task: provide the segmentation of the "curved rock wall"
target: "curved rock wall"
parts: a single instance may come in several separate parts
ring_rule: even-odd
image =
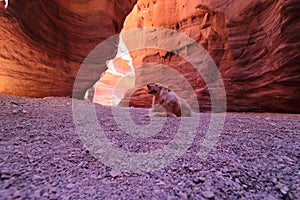
[[[139,0],[125,22],[124,31],[135,28],[150,27],[163,27],[184,33],[199,42],[213,58],[218,67],[224,81],[227,95],[227,105],[228,111],[283,112],[300,113],[300,94],[299,90],[300,70],[299,66],[300,28],[298,13],[300,6],[297,0],[250,0],[246,1],[234,0],[229,1],[209,0]],[[121,31],[125,18],[137,1],[103,0],[76,1],[52,0],[45,1],[27,0],[20,1],[10,0],[8,8],[0,7],[0,93],[15,95],[36,97],[53,96],[71,96],[76,75],[83,60],[94,47],[109,37]],[[196,76],[193,68],[188,62],[176,55],[158,50],[139,50],[131,53],[136,71],[136,85],[139,89],[135,92],[128,91],[124,100],[130,101],[130,105],[137,106],[149,107],[150,103],[141,83],[154,76],[160,80],[166,77],[157,72],[147,76],[147,70],[138,67],[147,64],[154,64],[167,65],[181,73],[192,86],[198,98],[200,110],[211,110],[210,97],[206,85],[201,76]],[[112,59],[116,55],[117,43],[108,45],[95,62],[91,61],[75,85],[74,97],[83,98],[85,91],[89,88],[99,79],[100,75],[106,68],[106,60]],[[176,90],[181,95],[185,95],[184,90],[180,87]],[[125,43],[133,42],[132,38],[124,38]],[[169,78],[170,86],[177,84]]]
[[[214,60],[222,76],[226,90],[228,111],[281,112],[300,113],[300,59],[299,55],[300,43],[300,21],[297,16],[300,5],[296,0],[278,0],[274,1],[264,0],[255,0],[243,1],[235,0],[223,2],[215,0],[210,1],[206,0],[195,1],[167,0],[156,1],[144,0],[139,0],[132,12],[127,18],[123,30],[145,27],[161,27],[173,29],[186,34],[196,40],[204,47]],[[188,63],[175,55],[165,54],[158,50],[139,50],[131,53],[134,65],[137,69],[142,65],[149,63],[154,64],[163,64],[179,70],[182,75],[187,78],[198,96],[199,105],[201,110],[211,110],[210,97],[206,85],[201,77],[196,77]],[[148,98],[140,85],[147,76],[142,76],[143,72],[137,72],[136,77],[136,84],[138,88],[136,93],[129,91],[128,95],[124,97],[123,101],[130,101],[130,105],[135,106],[149,107],[151,102],[147,103],[143,100]],[[162,81],[166,74],[157,74]],[[127,43],[131,42],[132,38],[127,38]],[[172,86],[172,81],[168,83]]]
[[[94,47],[107,38],[121,31],[126,15],[130,12],[136,1],[104,0],[100,1],[96,0],[82,1],[49,0],[45,1],[27,0],[18,1],[14,0],[10,0],[8,8],[5,10],[3,6],[0,6],[0,33],[1,37],[0,44],[0,93],[15,95],[36,97],[53,96],[71,96],[76,75],[83,60]],[[85,91],[93,85],[99,78],[101,74],[106,68],[106,60],[113,58],[116,53],[117,48],[117,43],[110,46],[106,47],[106,51],[101,53],[95,66],[93,62],[86,72],[82,73],[75,87],[74,96],[80,98],[84,96]]]

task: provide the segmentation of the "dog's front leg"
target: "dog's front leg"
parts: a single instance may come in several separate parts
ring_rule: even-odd
[[[155,103],[155,96],[153,96],[152,101],[152,107],[151,105],[152,109],[154,109]]]
[[[167,113],[165,112],[150,112],[149,115],[149,117],[167,117]]]
[[[167,112],[169,113],[166,113],[168,117],[177,117],[177,115],[173,113]]]

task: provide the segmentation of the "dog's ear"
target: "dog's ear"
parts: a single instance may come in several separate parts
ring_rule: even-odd
[[[166,86],[163,88],[169,92],[171,92],[171,88],[170,90],[169,87]]]
[[[162,90],[162,91],[167,92],[171,92],[171,91],[168,87],[164,87]]]
[[[160,83],[155,83],[154,86],[159,88],[162,89],[165,87]]]

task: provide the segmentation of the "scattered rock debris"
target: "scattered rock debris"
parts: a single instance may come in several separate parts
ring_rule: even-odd
[[[199,124],[195,124],[199,129],[193,143],[180,158],[163,168],[140,174],[120,171],[105,165],[94,157],[92,153],[86,147],[76,133],[72,113],[72,99],[66,98],[53,98],[35,99],[0,95],[0,199],[217,199],[296,199],[300,197],[300,115],[260,113],[227,113],[225,125],[217,143],[206,158],[200,159],[197,155],[204,137],[210,118],[210,113],[199,113]],[[173,127],[181,121],[171,118],[167,120],[169,125],[156,135],[146,138],[135,138],[121,131],[114,122],[110,107],[97,105],[96,110],[99,122],[106,131],[106,137],[113,141],[116,146],[126,151],[139,152],[146,152],[161,148],[170,142],[175,135]],[[130,109],[131,115],[136,124],[145,125],[149,122],[146,109]],[[88,102],[76,100],[84,106]]]

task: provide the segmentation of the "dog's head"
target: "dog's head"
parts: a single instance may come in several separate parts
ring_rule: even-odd
[[[164,90],[171,91],[168,89],[169,88],[165,86],[160,83],[149,83],[151,84],[147,84],[148,92],[150,94],[155,94],[153,95],[158,94],[162,91],[160,90]]]

